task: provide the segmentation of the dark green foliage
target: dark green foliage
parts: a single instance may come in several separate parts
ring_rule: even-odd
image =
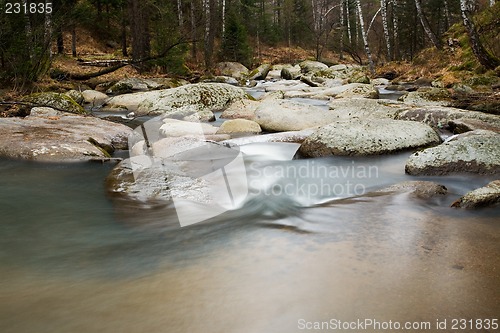
[[[221,47],[221,59],[228,61],[234,61],[242,63],[247,67],[251,65],[251,50],[248,43],[248,38],[246,29],[237,16],[232,12],[230,12],[227,18],[226,25]]]

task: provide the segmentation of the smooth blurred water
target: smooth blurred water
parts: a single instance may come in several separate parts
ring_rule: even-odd
[[[500,313],[500,236],[499,209],[466,211],[449,208],[450,203],[464,193],[487,183],[492,177],[459,176],[429,178],[447,186],[451,193],[443,199],[424,201],[405,195],[366,195],[350,198],[324,193],[313,198],[254,190],[254,196],[241,209],[228,212],[209,221],[184,228],[179,227],[174,210],[170,206],[146,210],[124,201],[112,201],[106,196],[104,180],[113,165],[89,164],[54,165],[0,160],[0,332],[243,332],[299,332],[298,320],[325,321],[335,318],[343,321],[367,318],[397,321],[431,321],[456,318],[493,318]],[[301,184],[316,184],[322,179],[331,185],[344,184],[350,180],[364,185],[367,193],[404,180],[418,179],[404,175],[404,162],[409,153],[371,158],[333,158],[268,162],[256,161],[249,173],[250,179],[269,181],[264,188],[299,188]],[[377,167],[371,177],[324,177],[314,174],[315,170],[332,170],[332,166],[345,169]],[[306,173],[296,179],[291,172],[299,169]]]

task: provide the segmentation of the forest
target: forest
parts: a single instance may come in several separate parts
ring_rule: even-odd
[[[37,81],[49,72],[53,78],[68,78],[68,73],[50,72],[52,60],[60,54],[79,58],[78,34],[88,34],[109,46],[109,58],[125,60],[105,70],[109,72],[124,65],[132,65],[141,72],[151,71],[187,76],[194,70],[199,69],[210,72],[217,61],[237,61],[248,67],[257,67],[263,60],[262,52],[268,47],[283,49],[298,47],[309,50],[315,59],[332,63],[341,62],[367,64],[373,72],[375,66],[380,66],[392,61],[413,61],[421,51],[430,48],[443,49],[457,42],[448,30],[455,24],[466,27],[474,54],[484,68],[493,69],[499,65],[498,17],[483,25],[474,24],[473,15],[480,12],[495,17],[495,1],[405,0],[174,0],[167,1],[151,0],[67,0],[45,1],[45,7],[30,7],[33,2],[23,0],[21,6],[8,9],[8,1],[2,0],[3,13],[0,17],[0,76],[3,82],[20,84]],[[303,60],[288,58],[288,62]],[[65,43],[65,35],[71,42]]]

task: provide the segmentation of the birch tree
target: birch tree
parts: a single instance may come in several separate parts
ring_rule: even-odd
[[[436,36],[432,30],[423,12],[422,7],[421,0],[414,0],[417,12],[417,15],[419,19],[426,34],[431,42],[435,47],[439,49],[441,47],[439,39]]]
[[[460,7],[463,23],[467,31],[470,41],[471,47],[475,56],[481,64],[486,68],[490,69],[494,69],[500,65],[500,60],[496,58],[487,51],[484,47],[480,39],[479,33],[477,31],[474,22],[473,22],[467,0],[460,0]]]
[[[359,20],[359,26],[360,32],[362,37],[365,50],[366,53],[368,58],[370,71],[374,74],[374,65],[371,53],[369,46],[366,32],[364,28],[364,21],[362,11],[361,2],[360,0],[356,0],[356,7]]]
[[[388,23],[387,10],[387,1],[385,0],[380,0],[381,10],[382,19],[384,35],[387,52],[388,58],[390,60],[392,60],[392,54],[390,38],[389,31]]]

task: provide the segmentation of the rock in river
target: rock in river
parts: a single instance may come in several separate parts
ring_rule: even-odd
[[[406,173],[413,175],[441,175],[465,172],[483,174],[494,174],[500,172],[500,134],[494,132],[483,130],[477,130],[458,135],[453,139],[438,146],[417,152],[410,156],[405,167]]]
[[[304,141],[300,148],[300,152],[305,156],[312,157],[317,157],[333,155],[374,155],[394,152],[402,150],[436,144],[440,142],[439,137],[435,131],[427,125],[415,122],[386,119],[372,119],[363,121],[356,119],[342,121],[338,121],[322,127]]]
[[[263,130],[272,132],[289,131],[297,131],[313,127],[325,125],[338,119],[339,118],[328,111],[315,106],[289,100],[271,99],[266,99],[257,107],[254,120],[260,125]]]
[[[491,182],[485,186],[470,192],[465,195],[453,203],[451,207],[461,208],[472,209],[484,207],[489,207],[494,206],[500,204],[500,180],[496,180]]]
[[[220,83],[201,83],[186,85],[176,88],[139,93],[128,94],[116,96],[110,99],[103,107],[102,111],[133,111],[137,116],[148,115],[158,115],[163,114],[169,117],[178,118],[182,118],[198,112],[201,112],[221,110],[231,103],[237,100],[247,99],[248,96],[243,89],[226,84]]]
[[[66,113],[58,113],[54,115],[55,109],[50,112],[45,109],[36,112],[37,116],[31,116],[24,118],[6,118],[0,119],[0,157],[55,162],[80,161],[110,158],[110,153],[117,149],[126,149],[128,144],[128,136],[133,132],[129,127],[92,117],[87,117]]]

